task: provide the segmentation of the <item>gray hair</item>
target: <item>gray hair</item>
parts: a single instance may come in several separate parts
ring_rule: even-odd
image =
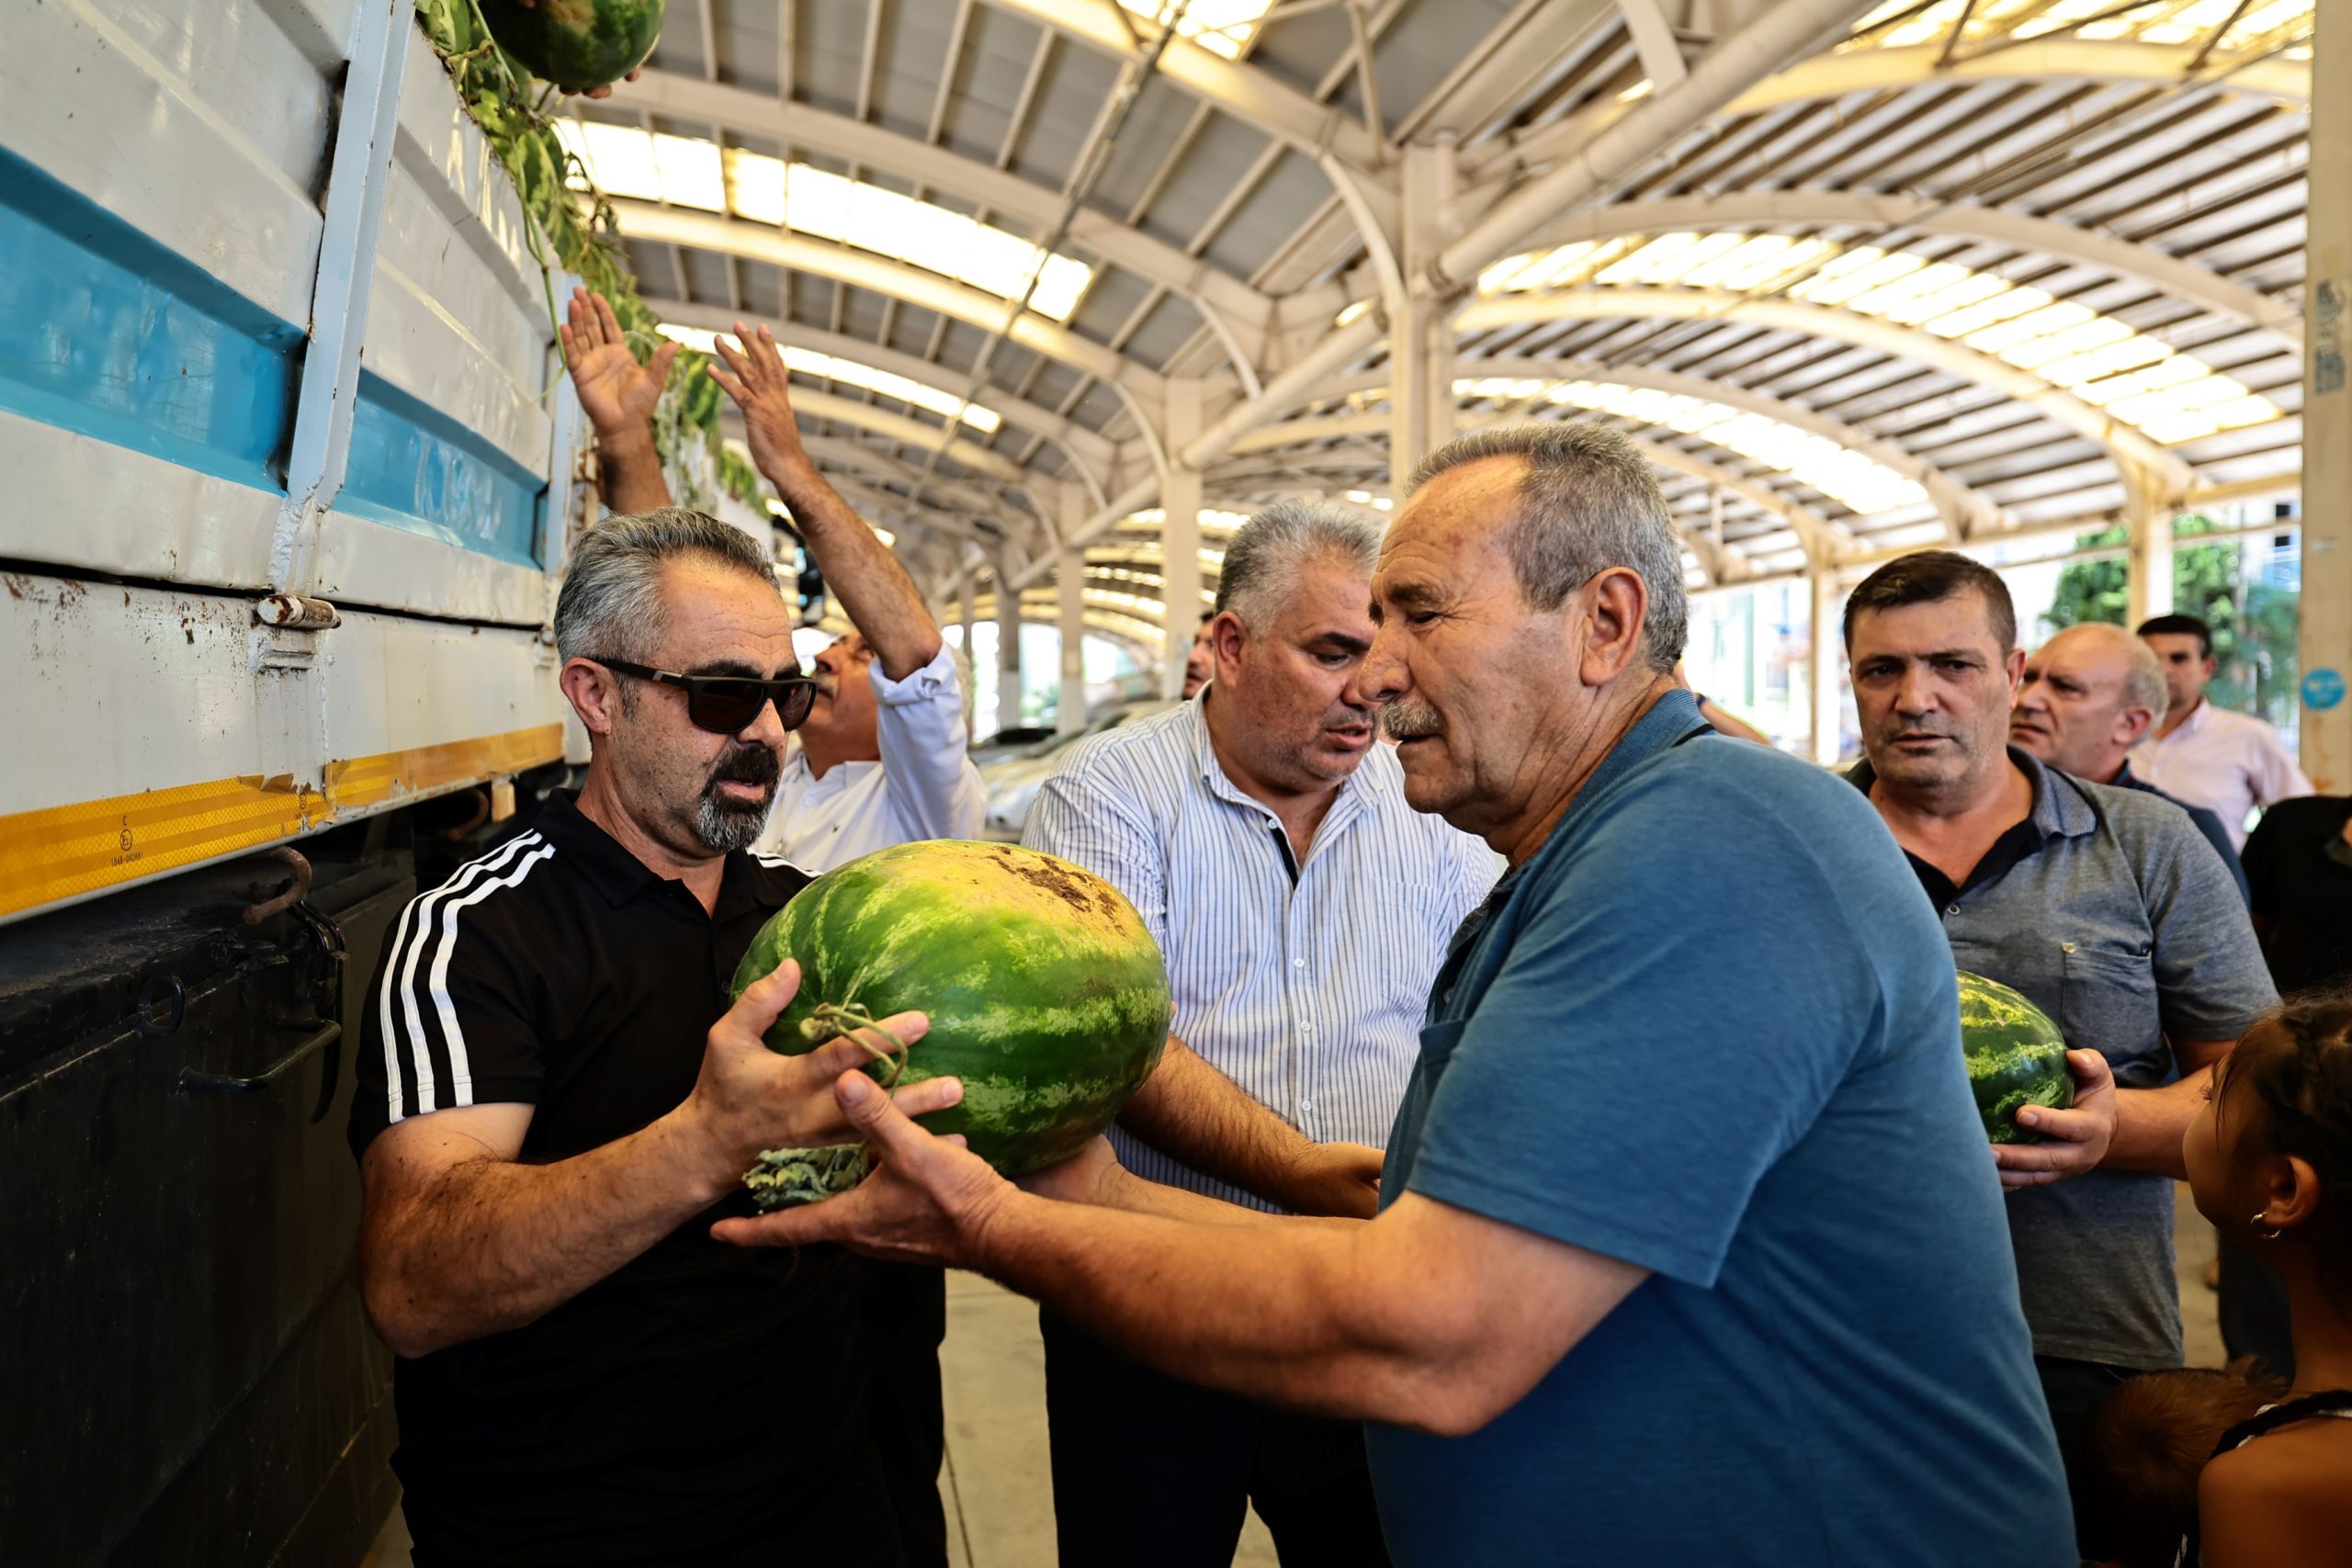
[[[1529,464],[1518,490],[1519,509],[1496,536],[1513,565],[1523,602],[1535,611],[1555,608],[1574,591],[1605,570],[1625,567],[1641,578],[1649,593],[1644,629],[1648,660],[1657,671],[1672,671],[1687,641],[1689,603],[1680,540],[1647,463],[1625,435],[1593,423],[1539,423],[1499,427],[1459,436],[1427,457],[1411,478],[1408,494],[1449,469],[1491,457],[1521,457]]]
[[[748,533],[700,513],[674,506],[639,513],[607,516],[588,530],[571,554],[553,621],[560,658],[603,656],[639,661],[650,657],[666,634],[662,570],[671,560],[695,556],[756,578],[781,592],[772,565],[760,543]]]
[[[1279,606],[1295,592],[1300,572],[1310,563],[1327,559],[1349,567],[1368,581],[1377,559],[1381,530],[1369,517],[1344,504],[1312,499],[1283,499],[1258,513],[1234,534],[1225,552],[1215,604],[1216,613],[1233,612],[1254,635],[1262,631]]]

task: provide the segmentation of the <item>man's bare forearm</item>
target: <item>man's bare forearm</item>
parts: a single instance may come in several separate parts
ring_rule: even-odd
[[[1188,1380],[1340,1417],[1414,1421],[1413,1390],[1424,1365],[1393,1283],[1374,1281],[1367,1223],[1253,1215],[1193,1194],[1162,1191],[1149,1199],[1154,1212],[1070,1205],[1022,1193],[989,1217],[975,1265],[1099,1337]],[[1189,1213],[1201,1204],[1225,1213],[1204,1224]]]
[[[765,476],[775,484],[829,588],[848,618],[872,648],[886,678],[902,681],[935,659],[942,644],[942,635],[920,592],[897,557],[811,465],[791,464]]]
[[[638,514],[669,506],[672,502],[650,425],[639,432],[609,437],[599,434],[598,446],[600,496],[608,511],[621,514]]]
[[[408,1201],[393,1203],[374,1201],[398,1187],[396,1168],[368,1169],[370,1195],[362,1243],[363,1283],[369,1315],[395,1352],[412,1357],[530,1323],[619,1269],[719,1198],[725,1185],[691,1149],[673,1115],[603,1147],[549,1165],[529,1165],[486,1157],[456,1163]]]
[[[1120,1126],[1154,1148],[1213,1178],[1227,1181],[1268,1201],[1295,1207],[1291,1180],[1314,1148],[1313,1143],[1172,1035],[1156,1069],[1129,1100],[1118,1118]]]
[[[2117,1090],[2116,1129],[2099,1168],[2188,1179],[2181,1145],[2185,1133],[2199,1114],[2213,1069],[2209,1066],[2195,1070],[2172,1084],[2154,1089]]]

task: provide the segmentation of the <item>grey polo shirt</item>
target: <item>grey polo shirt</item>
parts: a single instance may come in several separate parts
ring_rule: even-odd
[[[2012,747],[2007,754],[2032,783],[2031,813],[1959,887],[1915,856],[1912,862],[1939,914],[1958,966],[2018,989],[2058,1022],[2071,1047],[2098,1049],[2122,1089],[2155,1088],[2176,1076],[2167,1040],[2233,1039],[2278,999],[2241,899],[2219,856],[2176,806],[2138,792],[2081,782]],[[2104,1171],[2010,1194],[2007,1205],[2023,1303],[2037,1354],[2145,1370],[2181,1364],[2181,1333],[2172,1246],[2172,1181],[2163,1177]],[[1867,793],[1875,776],[1866,761],[1846,776]]]

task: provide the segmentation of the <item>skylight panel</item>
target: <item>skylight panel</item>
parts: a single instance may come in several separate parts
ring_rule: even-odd
[[[1545,382],[1514,378],[1473,378],[1456,382],[1457,396],[1520,401],[1539,400],[1619,415],[1644,424],[1695,435],[1751,458],[1832,497],[1856,513],[1870,514],[1926,502],[1926,491],[1916,481],[1820,435],[1758,414],[1702,398],[1600,380]]]
[[[816,378],[828,379],[925,410],[987,434],[1001,428],[1001,417],[990,409],[967,402],[944,389],[856,362],[786,344],[780,345],[788,370]],[[664,322],[657,329],[665,336],[706,354],[715,354],[718,334],[709,329]]]
[[[1481,276],[1488,293],[1587,283],[1623,287],[1703,287],[1749,294],[1781,291],[1793,299],[1911,326],[1994,356],[2118,414],[2160,441],[2184,440],[2280,417],[2276,404],[2120,320],[1989,273],[1900,251],[1774,236],[1675,232],[1633,242],[1614,259],[1588,243],[1508,259]],[[1518,401],[1542,394],[1538,388],[1488,380],[1477,395]]]
[[[558,136],[586,170],[587,179],[571,178],[574,186],[590,185],[608,195],[733,215],[846,244],[933,271],[1008,299],[1020,299],[1035,270],[1039,273],[1030,307],[1055,321],[1068,321],[1093,279],[1094,267],[942,207],[820,169],[697,139],[594,121],[559,119]]]
[[[1177,24],[1178,36],[1189,38],[1227,60],[1237,60],[1253,37],[1270,5],[1270,0],[1192,0]],[[1118,0],[1126,11],[1163,26],[1178,6],[1158,0]]]

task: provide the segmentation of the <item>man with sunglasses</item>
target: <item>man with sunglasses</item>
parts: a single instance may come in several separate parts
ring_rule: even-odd
[[[574,551],[555,614],[562,687],[594,747],[582,789],[550,797],[529,828],[413,901],[397,925],[372,987],[350,1129],[365,1184],[359,1264],[369,1317],[394,1353],[404,1506],[418,1564],[762,1563],[827,1559],[903,1565],[926,1560],[887,1507],[890,1463],[865,1430],[874,1390],[864,1266],[828,1249],[752,1258],[709,1238],[716,1218],[750,1212],[739,1178],[763,1148],[845,1142],[829,1080],[867,1053],[850,1041],[797,1058],[770,1053],[761,1037],[798,984],[789,964],[729,1005],[729,979],[755,934],[808,877],[748,852],[769,814],[789,728],[808,716],[815,690],[792,654],[793,621],[758,541],[706,515],[669,510],[602,521]],[[956,1098],[918,1086],[905,1091],[910,1111]],[[919,1038],[922,1016],[888,1021],[902,1038]]]
[[[780,780],[769,828],[758,849],[819,874],[880,849],[925,839],[978,837],[984,822],[985,787],[968,756],[963,695],[952,656],[922,595],[895,556],[819,472],[801,441],[789,395],[787,368],[772,333],[736,323],[736,340],[718,339],[709,373],[742,412],[752,462],[776,490],[853,628],[817,657],[815,696]],[[563,337],[576,388],[596,430],[606,504],[624,510],[666,506],[670,498],[651,446],[651,414],[675,351],[667,345],[642,367],[636,362],[605,300],[576,289]]]

